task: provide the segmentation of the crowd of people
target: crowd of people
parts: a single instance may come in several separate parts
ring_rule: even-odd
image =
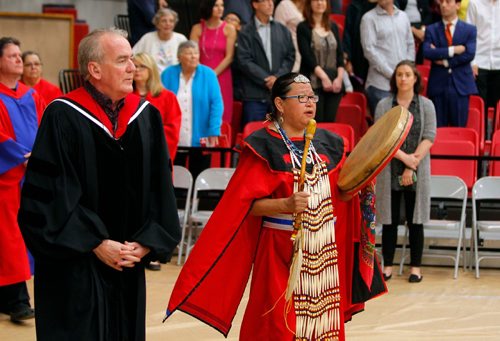
[[[84,38],[78,49],[78,64],[85,86],[67,94],[43,78],[42,57],[35,51],[22,51],[19,40],[9,37],[0,38],[0,310],[17,323],[35,316],[25,282],[31,277],[28,248],[35,260],[36,327],[38,340],[141,340],[145,338],[145,267],[155,270],[170,259],[181,237],[171,176],[172,163],[187,165],[194,177],[210,165],[210,158],[201,147],[218,146],[222,123],[234,126],[233,101],[242,101],[242,126],[253,121],[270,121],[270,125],[244,141],[236,175],[179,277],[168,311],[184,310],[225,332],[228,328],[254,263],[250,297],[240,334],[242,339],[257,339],[263,336],[344,339],[343,322],[362,309],[366,300],[386,292],[383,280],[390,280],[402,203],[409,229],[411,256],[409,283],[422,281],[423,225],[430,215],[430,150],[439,126],[466,126],[470,95],[479,93],[488,107],[495,107],[500,97],[500,37],[493,31],[500,12],[500,1],[470,0],[466,9],[460,0],[351,0],[342,26],[331,20],[332,9],[340,11],[339,1],[315,0],[202,0],[199,4],[199,21],[190,27],[189,37],[175,31],[181,17],[165,0],[128,1],[132,37],[117,29],[97,29]],[[304,130],[311,117],[320,122],[334,122],[343,94],[354,89],[366,93],[370,115],[377,121],[394,106],[401,105],[413,114],[413,124],[405,141],[377,180],[377,222],[383,225],[382,246],[385,269],[379,270],[374,257],[360,280],[346,275],[361,268],[353,254],[361,246],[343,232],[361,220],[365,195],[345,197],[335,185],[345,155],[341,137],[319,130],[310,155],[303,156]],[[307,286],[298,286],[296,293],[309,302],[317,302],[322,318],[302,318],[312,312],[296,301],[293,314],[282,317],[290,303],[281,295],[289,283],[294,216],[313,215],[308,193],[294,189],[293,168],[300,168],[302,156],[309,159],[308,171],[318,176],[307,183],[320,182],[326,203],[320,225],[337,239],[315,239],[313,226],[303,232],[327,251],[321,270],[341,276],[335,283],[313,282],[328,291],[323,305]],[[221,278],[220,273],[234,266],[235,258],[243,261],[235,282],[228,283],[229,300],[217,307],[205,296]],[[421,93],[423,79],[416,66],[430,60],[427,93]],[[314,246],[304,243],[307,257],[315,258]],[[264,285],[271,275],[277,278],[272,289]],[[242,197],[238,210],[227,209]],[[178,147],[188,147],[189,153],[178,152]],[[255,174],[263,179],[256,185]],[[262,316],[262,305],[269,311]]]

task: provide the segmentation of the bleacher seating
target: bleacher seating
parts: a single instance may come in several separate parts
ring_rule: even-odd
[[[353,129],[355,133],[355,142],[357,143],[363,135],[364,135],[368,128],[366,120],[362,110],[359,105],[349,104],[341,104],[337,111],[335,123],[342,123],[350,125]]]
[[[355,134],[353,129],[350,125],[341,123],[318,123],[317,126],[318,127],[332,132],[343,137],[347,143],[347,152],[351,152],[355,145]]]

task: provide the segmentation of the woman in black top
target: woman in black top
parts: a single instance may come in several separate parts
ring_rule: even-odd
[[[319,101],[317,105],[316,118],[317,122],[334,122],[336,114],[342,95],[342,80],[344,69],[343,55],[341,42],[336,24],[330,21],[329,17],[330,13],[330,5],[328,1],[324,0],[306,0],[304,8],[304,16],[305,20],[298,25],[297,30],[297,38],[299,50],[302,57],[300,71],[311,79],[311,85],[319,97]]]

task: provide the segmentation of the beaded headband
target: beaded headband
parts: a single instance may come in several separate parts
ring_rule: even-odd
[[[310,83],[310,80],[305,76],[301,74],[300,74],[294,78],[293,81],[296,83]]]

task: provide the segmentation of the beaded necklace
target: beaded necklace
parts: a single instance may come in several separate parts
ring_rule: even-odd
[[[201,37],[200,39],[200,43],[201,49],[203,53],[208,60],[211,60],[215,52],[215,48],[218,38],[220,30],[223,25],[222,21],[215,29],[215,35],[212,44],[212,49],[211,54],[207,53],[206,46],[206,39],[205,34],[202,33]],[[206,22],[202,22],[202,32],[204,31],[207,32],[207,30],[211,30],[206,24]]]
[[[289,138],[286,133],[277,121],[274,121],[274,125],[278,131],[287,148],[289,151],[291,158],[293,167],[300,166],[303,156],[303,150],[299,149]],[[319,160],[319,156],[316,152],[313,144],[311,140],[307,158],[306,156],[306,161],[308,164],[312,164]]]

